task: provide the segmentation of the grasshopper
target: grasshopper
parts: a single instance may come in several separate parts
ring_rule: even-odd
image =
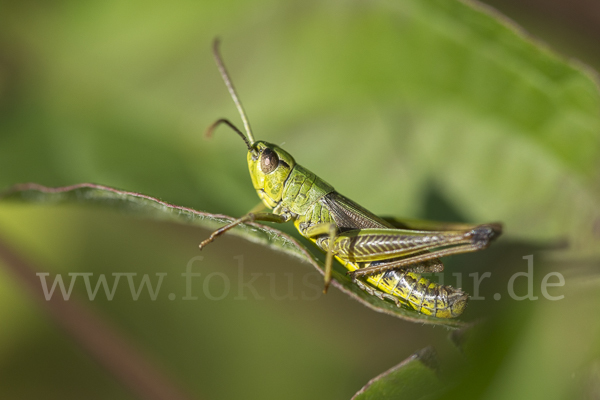
[[[398,307],[408,305],[419,312],[441,318],[453,318],[459,316],[467,306],[468,294],[459,289],[430,282],[418,274],[443,271],[441,257],[484,249],[503,232],[501,224],[496,223],[473,225],[379,217],[336,191],[330,184],[296,162],[290,154],[278,146],[264,141],[255,141],[248,119],[220,55],[218,38],[213,42],[213,52],[219,70],[244,124],[246,135],[227,119],[219,119],[209,127],[206,134],[210,137],[217,126],[225,124],[242,138],[248,150],[247,159],[251,179],[261,202],[247,214],[215,231],[199,245],[201,249],[224,233],[242,223],[256,221],[280,223],[293,222],[299,233],[325,252],[324,294],[330,284],[334,257],[348,269],[348,274],[354,283],[369,294],[395,303]],[[267,207],[273,211],[264,212]]]

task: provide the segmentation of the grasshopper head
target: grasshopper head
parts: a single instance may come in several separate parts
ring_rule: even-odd
[[[269,208],[274,208],[282,198],[284,183],[291,172],[295,165],[295,160],[291,155],[276,145],[261,141],[256,141],[249,150],[247,158],[249,170],[254,187],[257,191],[258,195]]]

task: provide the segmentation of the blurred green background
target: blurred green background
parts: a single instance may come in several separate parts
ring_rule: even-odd
[[[34,2],[6,2],[0,5],[0,189],[23,181],[55,186],[92,182],[147,194],[178,205],[240,217],[258,202],[248,175],[243,142],[223,128],[209,142],[201,136],[208,125],[222,116],[241,124],[212,58],[210,47],[214,36],[221,36],[223,55],[258,138],[282,145],[302,164],[335,186],[337,190],[378,214],[476,222],[502,221],[507,229],[501,240],[485,252],[449,258],[444,283],[461,286],[475,297],[472,274],[492,273],[479,287],[480,301],[473,300],[464,315],[465,321],[488,319],[464,352],[471,357],[446,398],[597,398],[600,394],[600,273],[600,101],[593,71],[568,58],[575,57],[598,69],[598,32],[584,25],[595,9],[582,8],[580,21],[535,11],[537,2],[493,3],[548,44],[527,39],[503,18],[456,1],[252,1],[200,2],[179,0],[171,2]],[[146,292],[135,302],[122,281],[112,302],[102,295],[88,302],[84,286],[76,283],[73,295],[116,328],[170,378],[196,399],[349,398],[372,378],[427,345],[434,345],[446,370],[453,371],[461,356],[442,327],[423,326],[376,313],[335,290],[319,296],[320,277],[309,265],[230,235],[204,249],[193,269],[203,275],[194,282],[195,300],[181,300],[187,287],[181,275],[210,231],[167,223],[148,221],[100,208],[0,203],[0,237],[49,276],[75,272],[110,273],[167,274],[155,301]],[[62,332],[9,273],[0,268],[0,399],[60,398],[129,399],[133,395]],[[524,256],[534,254],[534,301],[513,301],[506,290],[511,274],[528,270]],[[547,301],[540,292],[541,281],[548,272],[561,272],[567,284],[549,289],[551,296],[565,295],[562,301]],[[258,298],[238,299],[240,275],[247,282],[254,275]],[[224,278],[204,279],[215,271],[231,283],[229,294],[217,302],[204,294],[223,294]],[[527,280],[519,278],[515,289],[520,296],[527,291]]]

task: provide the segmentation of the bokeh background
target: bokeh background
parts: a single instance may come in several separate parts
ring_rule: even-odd
[[[185,280],[180,276],[210,231],[140,218],[97,207],[0,203],[0,237],[40,271],[51,275],[84,272],[109,275],[113,273],[167,274],[155,301],[145,292],[134,302],[124,279],[110,302],[101,294],[90,302],[80,280],[72,296],[111,326],[167,380],[197,399],[349,398],[372,378],[424,347],[434,345],[445,372],[464,371],[452,377],[453,388],[446,398],[598,398],[600,391],[599,207],[600,102],[594,68],[600,68],[600,11],[595,2],[490,1],[525,30],[480,4],[445,1],[308,1],[198,2],[179,0],[170,2],[114,1],[4,2],[0,7],[0,189],[23,181],[55,186],[92,182],[138,192],[204,211],[241,216],[258,202],[247,172],[243,142],[224,127],[208,142],[202,133],[216,118],[227,117],[242,126],[212,58],[210,46],[215,35],[222,38],[222,52],[258,138],[282,145],[301,162],[343,193],[378,214],[473,222],[504,221],[506,234],[486,252],[449,258],[444,280],[474,295],[473,274],[492,273],[479,286],[480,301],[472,301],[463,318],[467,321],[487,320],[469,342],[466,362],[445,328],[420,325],[374,312],[335,290],[319,296],[319,275],[307,264],[233,236],[223,237],[204,250],[193,269],[203,275],[194,282],[195,300],[184,300]],[[61,329],[6,268],[0,270],[0,399],[135,399],[128,388]],[[534,254],[533,293],[538,301],[512,301],[506,286],[513,273],[528,271],[524,256]],[[539,289],[548,272],[561,272],[566,285],[548,290],[561,301],[546,301]],[[243,289],[246,299],[239,299],[239,281],[254,278],[256,293]],[[518,278],[515,289],[521,296],[528,290],[526,278]],[[209,299],[225,291],[222,300]]]

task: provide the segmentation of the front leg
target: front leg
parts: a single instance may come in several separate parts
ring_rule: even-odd
[[[209,238],[200,243],[199,248],[202,249],[208,244],[212,242],[219,236],[238,225],[244,223],[257,221],[268,222],[283,223],[289,221],[290,216],[286,214],[282,215],[264,212],[249,212],[249,213],[238,219],[220,228],[212,233]]]

